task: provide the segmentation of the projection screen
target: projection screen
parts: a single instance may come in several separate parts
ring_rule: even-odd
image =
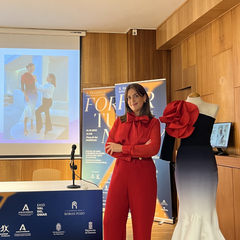
[[[79,125],[80,117],[80,45],[81,36],[60,36],[36,34],[12,34],[0,33],[0,95],[1,102],[0,107],[0,157],[17,157],[32,156],[36,157],[49,156],[69,156],[72,144],[77,144],[76,155],[80,153],[79,147],[80,141]],[[41,130],[37,134],[36,123],[36,110],[43,104],[44,90],[47,87],[49,74],[54,74],[56,81],[56,87],[53,88],[52,103],[49,109],[49,114],[52,127],[51,131],[46,131],[46,113],[42,112],[40,116],[42,124]],[[32,73],[34,80],[42,90],[32,89],[29,95],[33,94],[35,97],[29,97],[28,102],[22,90],[26,83],[23,76],[29,70],[25,67],[30,63],[36,67]]]

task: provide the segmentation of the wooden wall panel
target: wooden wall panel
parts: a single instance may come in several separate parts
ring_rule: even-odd
[[[178,12],[175,12],[168,20],[166,23],[167,24],[166,26],[168,30],[167,33],[167,40],[168,40],[175,36],[179,31],[179,25],[175,23],[178,23],[179,15],[178,17]]]
[[[82,42],[81,61],[81,83],[83,87],[88,87],[88,84],[93,84],[102,85],[102,35],[100,34],[91,33],[86,35],[86,36],[82,38]]]
[[[185,2],[183,6],[179,9],[178,14],[178,27],[179,31],[181,31],[187,27],[192,21],[193,23],[193,15],[192,6],[190,5],[191,3],[191,1],[186,1],[188,2]]]
[[[239,4],[239,0],[188,0],[171,16],[162,24],[158,27],[157,36],[157,49],[162,50],[168,50],[176,46],[182,41],[193,34],[195,32],[199,30],[206,25]],[[163,39],[158,34],[167,35],[165,42],[159,41]],[[221,38],[221,41],[225,41],[225,39]]]
[[[232,50],[230,49],[218,55],[213,58],[213,63],[214,97],[214,103],[218,104],[220,107],[219,112],[217,117],[217,121],[221,122],[234,121],[234,99],[233,76],[233,69],[232,54]]]
[[[201,95],[205,95],[213,93],[213,77],[212,73],[213,69],[212,48],[212,32],[211,25],[207,26],[203,30],[198,33],[196,33],[196,50],[197,76],[197,80],[196,91]]]
[[[233,71],[234,79],[234,85],[235,87],[240,86],[240,66],[239,68],[240,60],[240,20],[240,6],[239,6],[232,10],[232,23],[233,41],[233,67],[234,73]]]
[[[81,70],[81,80],[82,88],[91,87],[107,86],[111,86],[117,83],[122,82],[126,82],[128,77],[127,73],[127,38],[126,34],[89,33],[84,37],[82,39],[82,47]]]
[[[234,206],[233,185],[233,170],[230,168],[218,166],[219,179],[217,195],[217,199],[216,203],[218,216],[219,220],[219,226],[226,240],[237,240],[235,237],[234,210],[233,207]]]
[[[190,89],[192,88],[187,88],[182,90],[176,91],[174,93],[174,99],[172,100],[186,100],[188,96],[191,92],[194,92]]]
[[[234,140],[235,153],[238,155],[240,155],[240,87],[236,88],[235,89],[235,95],[234,93],[235,99],[235,109],[234,107],[235,116],[233,129],[234,131]]]
[[[181,48],[182,64],[182,68],[183,70],[188,68],[188,42],[189,41],[185,40],[181,43]]]
[[[171,90],[172,96],[174,96],[173,92],[182,88],[182,57],[181,44],[180,44],[173,49],[172,48],[171,55]]]
[[[192,4],[193,14],[193,21],[195,21],[202,16],[207,12],[209,11],[215,6],[223,0],[200,0],[202,1],[196,0],[188,0],[194,4]]]
[[[163,74],[163,63],[162,58],[163,60],[164,55],[169,54],[170,56],[170,51],[167,53],[163,51],[156,51],[156,30],[137,30],[137,35],[135,36],[132,35],[132,31],[130,30],[127,35],[128,41],[128,80],[129,82],[141,80],[146,80],[157,79],[162,78]],[[170,75],[170,68],[169,73]]]
[[[188,67],[190,67],[196,64],[196,45],[195,34],[193,35],[192,36],[188,38],[187,42],[188,42]]]
[[[156,46],[160,46],[167,42],[167,24],[165,21],[161,26],[161,27],[156,30]]]
[[[232,31],[232,12],[230,11],[219,18],[212,23],[212,52],[213,56],[218,54],[226,50],[227,50],[233,46]]]
[[[102,34],[102,61],[104,66],[102,74],[103,74],[102,80],[102,84],[105,86],[109,86],[111,84],[117,83],[126,82],[128,77],[127,64],[127,38],[126,34]]]
[[[61,180],[71,180],[72,178],[72,172],[69,165],[69,159],[65,160],[60,159],[52,160],[54,159],[49,160],[45,159],[38,160],[32,159],[28,159],[30,160],[21,160],[21,169],[22,167],[21,181],[31,181],[32,179],[32,175],[34,170],[38,169],[47,168],[51,168],[60,170],[61,178]],[[77,169],[75,172],[79,177],[81,174],[81,160],[77,159],[76,158],[74,162],[76,166],[77,164]],[[78,179],[77,176],[76,179]]]
[[[239,239],[240,239],[240,200],[240,169],[233,169],[233,184],[234,200],[234,204],[235,228],[235,234],[236,240]]]
[[[60,170],[61,174],[61,179],[64,180],[71,180],[72,178],[72,173],[69,166],[69,159],[65,160],[59,159],[48,159],[50,160],[44,159],[30,159],[24,160],[21,159],[17,160],[0,160],[0,169],[1,173],[0,177],[0,181],[31,181],[32,179],[32,175],[34,170],[44,168],[52,168]],[[75,159],[75,165],[77,165],[77,170],[75,171],[77,175],[81,177],[81,160],[77,159]]]
[[[202,100],[208,103],[213,103],[213,94],[208,94],[210,95],[201,95]]]
[[[185,69],[192,66],[196,64],[196,48],[195,35],[194,35],[182,42],[181,46],[182,48],[182,68]]]
[[[191,91],[194,92],[196,91],[196,80],[197,82],[196,75],[196,65],[195,65],[193,66],[192,66],[188,68],[183,70],[183,75],[182,88],[184,88],[191,87]]]
[[[21,161],[17,160],[0,160],[0,173],[1,171],[0,177],[0,181],[21,181],[21,171],[22,173]]]

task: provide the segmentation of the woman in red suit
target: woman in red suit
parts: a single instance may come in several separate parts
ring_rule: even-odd
[[[106,152],[117,159],[112,176],[107,197],[104,220],[104,240],[126,240],[126,223],[129,210],[131,210],[134,240],[151,240],[151,231],[155,210],[157,194],[156,171],[155,165],[151,157],[158,153],[160,146],[160,124],[158,119],[154,118],[150,111],[149,98],[144,88],[140,84],[134,83],[127,86],[125,93],[125,114],[117,118],[109,134],[106,144]]]

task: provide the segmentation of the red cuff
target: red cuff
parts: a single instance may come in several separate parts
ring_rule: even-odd
[[[122,152],[124,155],[128,155],[131,154],[131,150],[132,146],[130,145],[123,145],[122,148]]]

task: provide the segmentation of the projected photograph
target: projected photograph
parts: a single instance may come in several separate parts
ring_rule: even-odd
[[[18,55],[4,54],[4,80],[3,135],[3,140],[25,140],[29,141],[34,140],[69,140],[69,60],[68,56],[27,55]]]

